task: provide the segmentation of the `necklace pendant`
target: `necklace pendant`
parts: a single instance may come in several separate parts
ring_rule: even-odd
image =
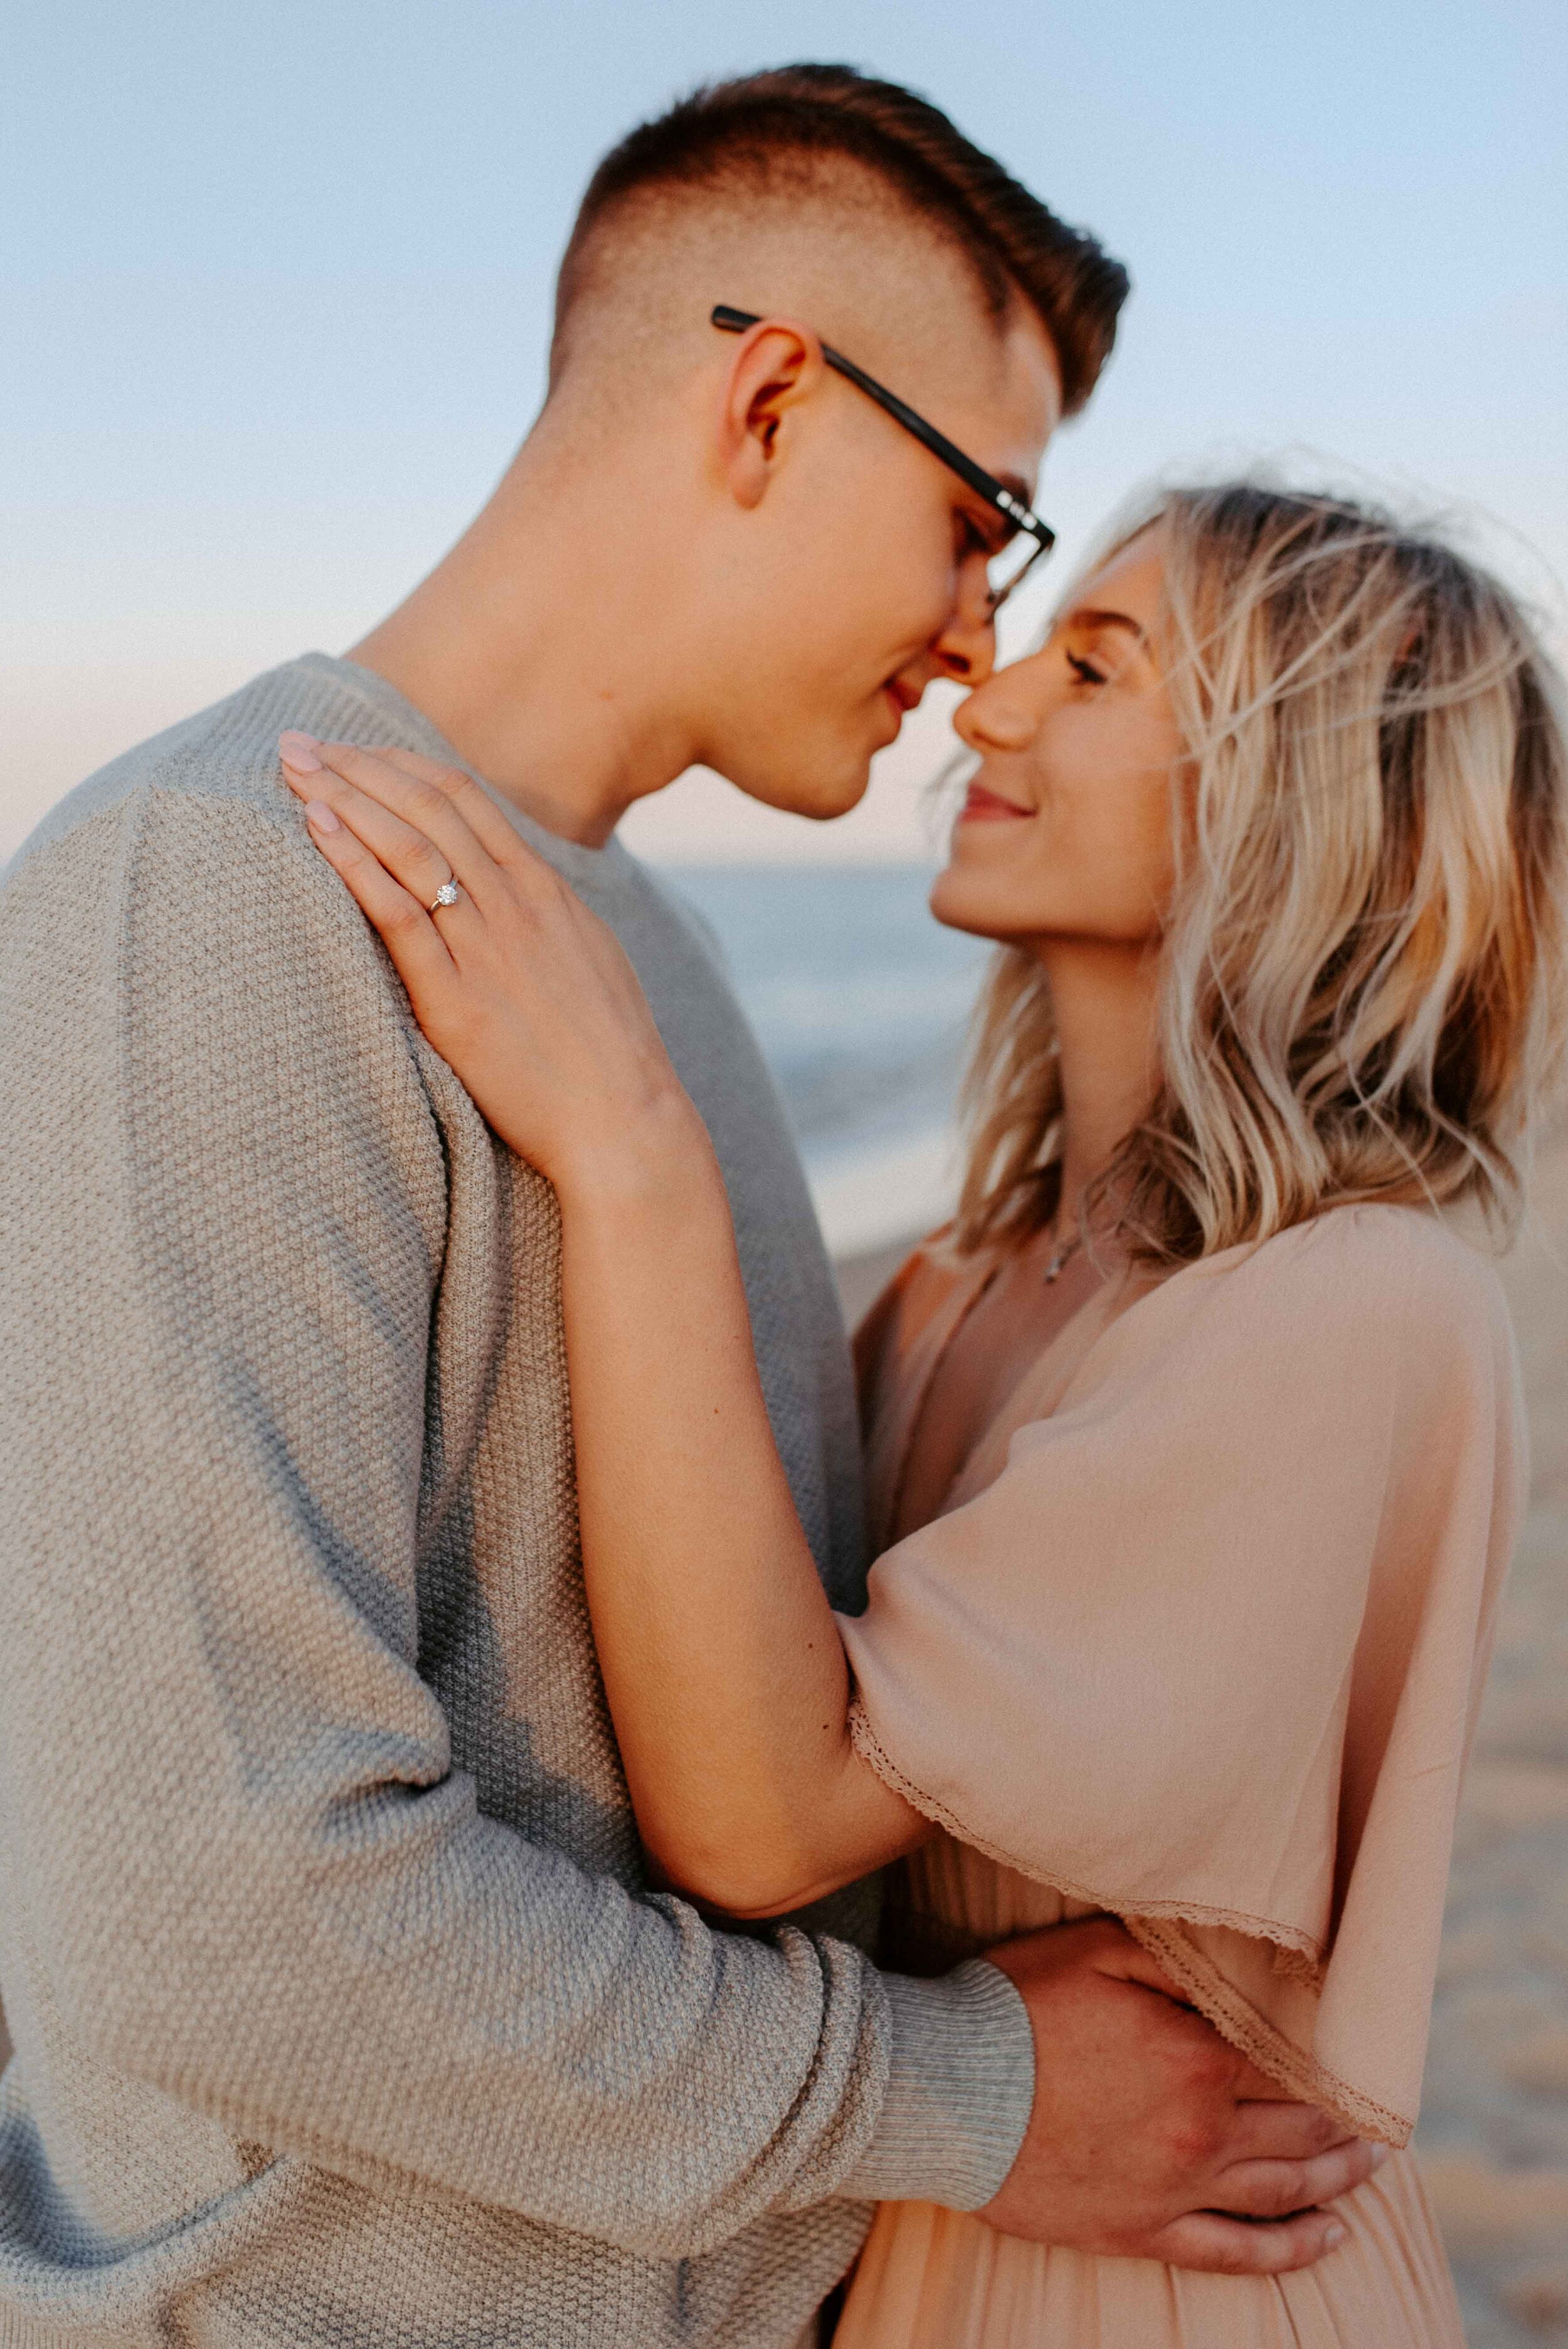
[[[1081,1232],[1076,1232],[1057,1246],[1044,1270],[1043,1278],[1045,1285],[1054,1285],[1067,1264],[1076,1253],[1081,1242]]]

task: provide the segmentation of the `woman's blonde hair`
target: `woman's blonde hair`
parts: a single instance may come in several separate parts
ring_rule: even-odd
[[[1119,533],[1111,554],[1154,522],[1162,524],[1169,685],[1187,757],[1175,822],[1178,878],[1161,944],[1158,1092],[1095,1185],[1084,1211],[1141,1262],[1173,1265],[1271,1235],[1345,1201],[1476,1203],[1504,1230],[1516,1219],[1531,1118],[1560,1064],[1563,1040],[1568,771],[1560,681],[1517,601],[1494,579],[1435,538],[1357,503],[1243,482],[1163,492]],[[973,1142],[954,1240],[961,1249],[1019,1244],[1057,1212],[1061,1097],[1050,988],[1037,960],[1010,946],[1001,949],[984,996],[966,1089]]]

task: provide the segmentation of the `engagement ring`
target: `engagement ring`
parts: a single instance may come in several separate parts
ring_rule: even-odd
[[[428,910],[431,914],[439,907],[449,906],[457,903],[459,895],[459,885],[449,877],[439,888]]]

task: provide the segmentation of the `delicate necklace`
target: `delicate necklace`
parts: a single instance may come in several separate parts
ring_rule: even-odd
[[[1065,1268],[1082,1244],[1082,1230],[1078,1227],[1065,1240],[1058,1241],[1051,1257],[1046,1267],[1043,1277],[1046,1285],[1052,1285],[1057,1281]]]

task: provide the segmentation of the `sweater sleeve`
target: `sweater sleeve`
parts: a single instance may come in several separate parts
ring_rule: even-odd
[[[451,1175],[424,1055],[371,939],[297,832],[242,801],[144,787],[34,852],[8,883],[0,930],[9,1278],[0,1327],[3,1379],[5,1896],[68,2023],[103,2057],[254,2143],[373,2181],[391,2170],[640,2252],[693,2255],[771,2211],[859,2190],[979,2203],[1002,2181],[1022,2136],[1033,2085],[1026,2016],[994,1968],[944,1984],[889,1983],[844,1945],[788,1930],[763,1941],[710,1931],[678,1900],[637,1896],[480,1812],[419,1661],[418,1565],[431,1489],[431,1320],[441,1306]]]

